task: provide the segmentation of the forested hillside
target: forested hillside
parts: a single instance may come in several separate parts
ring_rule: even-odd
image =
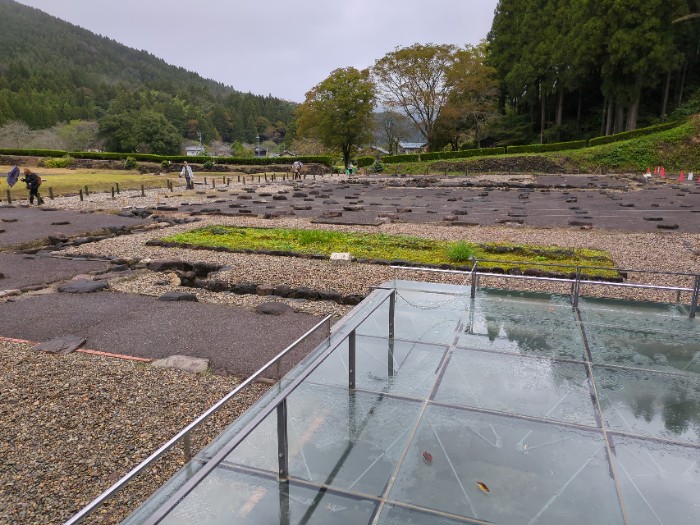
[[[137,51],[41,12],[9,0],[0,0],[0,126],[12,121],[21,121],[33,129],[48,128],[58,123],[76,120],[99,121],[110,149],[129,151],[137,147],[127,137],[146,132],[154,127],[160,127],[166,144],[186,138],[194,139],[255,142],[257,135],[263,140],[281,141],[292,119],[294,104],[279,99],[237,92],[232,88],[171,65],[144,51]],[[171,145],[158,152],[158,146],[140,144],[155,153],[173,153]]]
[[[488,38],[490,45],[489,62],[497,69],[502,85],[501,107],[515,108],[516,115],[511,115],[511,125],[528,124],[532,135],[540,134],[542,142],[568,140],[625,131],[677,116],[672,113],[700,86],[700,18],[677,21],[686,14],[700,12],[700,0],[500,0]]]

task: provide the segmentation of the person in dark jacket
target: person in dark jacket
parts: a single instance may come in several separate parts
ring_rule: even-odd
[[[35,196],[36,197],[38,205],[42,205],[44,202],[38,191],[41,183],[41,179],[38,175],[27,168],[24,168],[24,177],[20,179],[22,181],[26,183],[26,186],[29,191],[29,200],[30,204],[33,204]]]

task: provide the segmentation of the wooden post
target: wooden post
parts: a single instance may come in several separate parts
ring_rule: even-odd
[[[49,197],[52,201],[54,198],[53,191],[52,187],[49,187]]]
[[[141,196],[144,197],[145,197],[145,189],[143,183],[141,186]]]
[[[87,185],[85,185],[85,196],[89,196],[89,190]]]
[[[111,197],[113,201],[115,198],[115,189],[113,185],[111,188]]]
[[[215,188],[216,187],[215,178],[212,178],[212,188]]]
[[[239,174],[237,177],[237,182],[239,183],[241,182],[241,178]]]
[[[8,204],[12,204],[12,199],[10,189],[6,190],[7,196],[7,198]]]
[[[84,200],[83,191],[82,189],[79,189],[79,198],[81,202]]]
[[[207,178],[205,175],[204,180],[204,184],[206,187],[207,183]]]
[[[226,178],[224,175],[222,178],[222,185],[226,185]]]
[[[115,183],[116,187],[116,193],[119,194],[120,192],[120,190],[119,183]]]

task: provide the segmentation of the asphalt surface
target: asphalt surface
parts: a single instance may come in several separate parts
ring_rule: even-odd
[[[167,207],[183,213],[234,216],[257,215],[271,217],[278,215],[291,215],[318,223],[340,224],[379,225],[388,220],[401,222],[422,223],[436,222],[475,225],[520,224],[533,227],[585,227],[633,232],[651,232],[666,230],[700,233],[700,185],[696,180],[683,182],[656,178],[645,182],[642,177],[612,177],[547,175],[534,177],[534,182],[523,182],[525,177],[503,177],[499,182],[477,183],[464,177],[447,180],[430,177],[398,178],[389,180],[375,178],[351,179],[346,183],[332,184],[327,181],[306,179],[287,183],[290,188],[267,193],[263,184],[256,194],[253,188],[231,191],[222,187],[204,203],[189,203],[186,194],[180,199],[171,199]]]
[[[239,375],[250,375],[317,323],[319,319],[311,315],[289,312],[279,316],[263,315],[244,309],[194,302],[165,302],[153,297],[107,292],[97,292],[85,294],[60,293],[27,297],[15,302],[0,302],[0,332],[1,336],[34,341],[46,341],[60,336],[71,335],[86,338],[85,348],[155,359],[176,355],[184,355],[209,358],[211,368]],[[287,370],[317,344],[321,341],[317,337],[315,342],[307,345],[283,361],[283,371]]]
[[[103,213],[83,213],[70,210],[61,210],[53,208],[49,205],[29,207],[24,206],[10,207],[6,205],[0,205],[0,246],[16,245],[46,238],[51,235],[64,235],[70,237],[97,231],[108,228],[118,228],[138,226],[150,222],[145,219],[121,217],[116,215]]]

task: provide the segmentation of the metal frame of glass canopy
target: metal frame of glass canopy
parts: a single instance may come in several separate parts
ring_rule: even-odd
[[[199,455],[124,523],[175,524],[191,522],[195,515],[199,523],[343,523],[342,516],[351,515],[349,523],[695,523],[700,517],[700,343],[700,325],[693,319],[697,306],[699,277],[691,275],[693,287],[665,287],[692,295],[689,307],[580,298],[580,286],[588,281],[571,279],[572,297],[481,289],[473,271],[471,287],[397,281],[376,290],[335,327],[328,339],[286,376],[268,394]],[[225,500],[235,491],[247,495],[242,502],[218,507],[206,498],[207,491]],[[311,446],[317,435],[330,437],[340,428],[337,445]],[[662,400],[650,400],[644,384],[663,385]],[[310,457],[322,447],[327,460]],[[631,389],[634,407],[624,398]],[[273,514],[255,515],[256,507]],[[681,413],[672,412],[675,401]]]

